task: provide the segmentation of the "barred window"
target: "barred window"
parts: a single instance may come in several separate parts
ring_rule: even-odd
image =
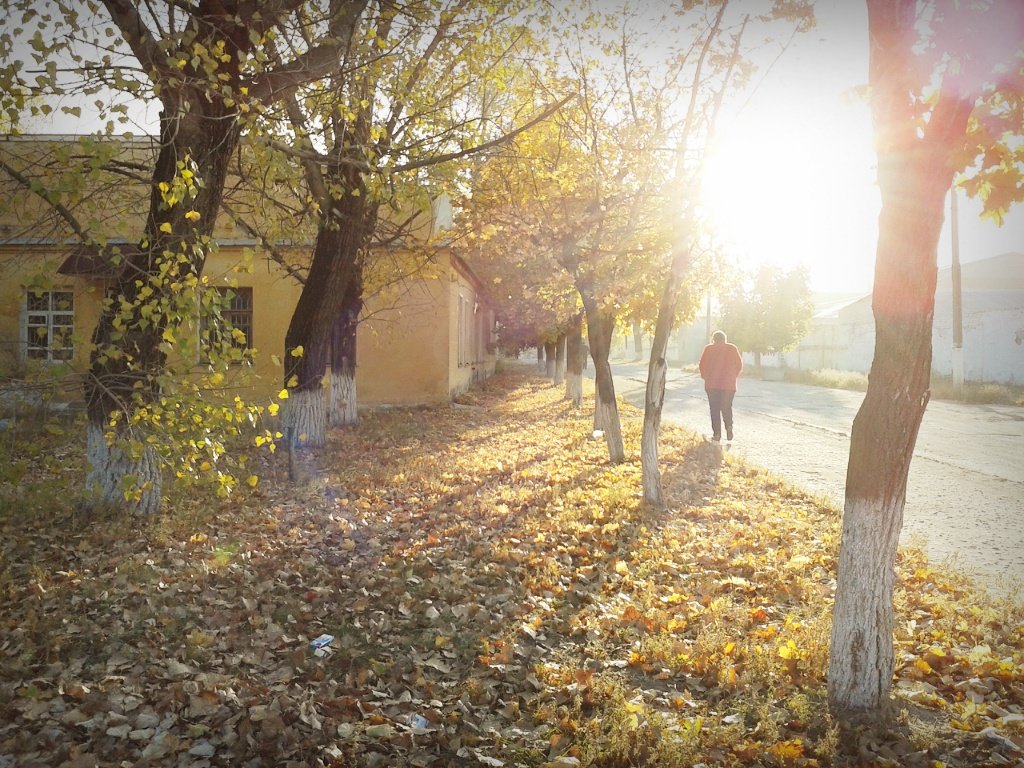
[[[252,348],[253,316],[253,289],[249,287],[218,287],[214,289],[221,295],[219,322],[204,315],[201,327],[201,335],[207,348],[217,344],[226,336],[232,346],[243,351]],[[244,338],[235,332],[240,331]]]
[[[46,290],[28,289],[25,294],[25,307],[23,329],[23,337],[25,341],[25,357],[30,360],[59,361],[70,360],[73,356],[74,317],[74,295],[72,291],[64,290]]]

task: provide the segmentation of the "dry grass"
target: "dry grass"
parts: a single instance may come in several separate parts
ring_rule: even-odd
[[[931,394],[933,399],[981,404],[995,404],[1024,406],[1024,387],[994,383],[974,382],[964,382],[962,396],[958,396],[951,378],[933,373],[931,380]],[[786,369],[785,375],[786,381],[825,387],[858,391],[866,391],[868,379],[866,374],[856,372],[825,369],[806,371],[795,369]]]

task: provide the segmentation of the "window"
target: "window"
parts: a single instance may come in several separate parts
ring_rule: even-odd
[[[240,350],[247,350],[252,348],[253,314],[253,289],[249,287],[226,288],[218,287],[214,289],[220,294],[220,319],[211,324],[213,318],[204,316],[201,325],[201,335],[208,344],[215,344],[227,333],[232,346]],[[244,334],[244,339],[233,332],[236,330]]]
[[[41,290],[31,289],[26,292],[23,334],[27,359],[32,360],[57,361],[70,360],[73,355],[74,313],[74,293],[68,290]]]

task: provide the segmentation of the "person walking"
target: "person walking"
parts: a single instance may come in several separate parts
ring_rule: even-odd
[[[728,343],[726,334],[719,329],[712,336],[712,342],[704,347],[699,362],[699,372],[705,384],[705,389],[709,404],[712,427],[712,440],[718,443],[721,439],[722,423],[724,422],[727,440],[733,440],[733,413],[732,406],[737,386],[737,379],[743,368],[742,360],[738,349],[734,344]]]

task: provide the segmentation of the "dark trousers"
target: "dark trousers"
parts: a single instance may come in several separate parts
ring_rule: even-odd
[[[722,433],[722,422],[724,421],[726,432],[731,434],[733,429],[733,414],[732,407],[735,391],[716,389],[706,391],[710,409],[713,434],[713,438],[720,438]]]

